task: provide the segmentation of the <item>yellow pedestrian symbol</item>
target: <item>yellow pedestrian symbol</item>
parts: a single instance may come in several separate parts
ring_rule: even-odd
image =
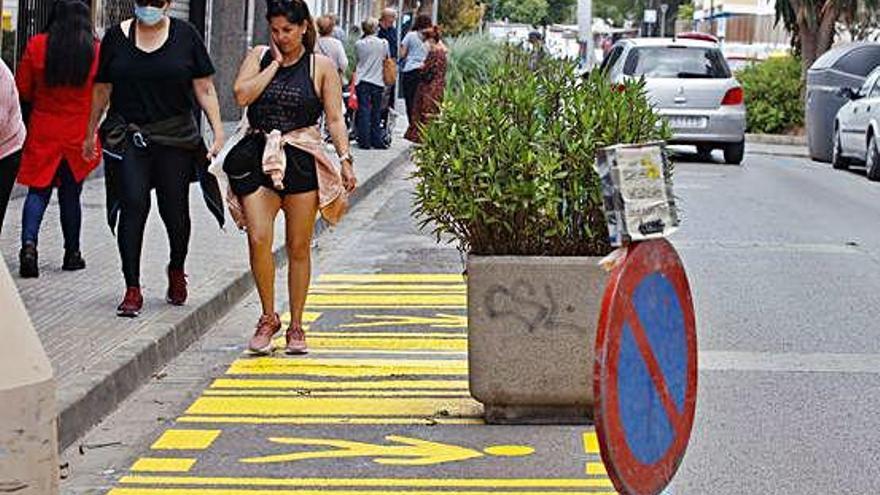
[[[435,328],[465,328],[467,325],[467,317],[462,315],[454,315],[438,313],[431,317],[396,315],[355,315],[355,318],[362,320],[373,320],[364,322],[347,324],[341,326],[347,328],[355,328],[416,325],[429,326]]]
[[[402,436],[390,435],[384,439],[399,445],[381,445],[352,441],[331,439],[278,437],[268,438],[271,442],[280,444],[332,448],[327,450],[319,450],[241,459],[242,463],[270,463],[293,462],[304,460],[358,457],[371,457],[375,463],[384,465],[421,466],[461,461],[490,455],[495,456],[526,456],[535,452],[533,448],[520,445],[506,445],[492,446],[480,451],[464,447]]]

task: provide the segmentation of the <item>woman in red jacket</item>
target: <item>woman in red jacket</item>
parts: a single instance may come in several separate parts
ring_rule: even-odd
[[[84,160],[81,152],[89,119],[93,81],[97,68],[99,43],[95,37],[88,6],[80,0],[56,0],[46,32],[35,36],[29,41],[18,69],[16,80],[21,99],[32,106],[18,179],[19,183],[29,187],[22,218],[22,248],[20,254],[20,275],[28,279],[39,276],[37,251],[39,229],[54,186],[57,187],[65,252],[61,269],[70,271],[86,268],[80,250],[81,207],[80,198],[83,181],[98,164],[99,159]]]

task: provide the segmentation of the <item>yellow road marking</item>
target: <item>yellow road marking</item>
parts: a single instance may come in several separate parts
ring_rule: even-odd
[[[150,447],[155,450],[203,450],[209,448],[220,434],[222,430],[200,430],[170,429],[165,431],[162,436]]]
[[[401,351],[374,349],[361,350],[355,349],[311,349],[309,353],[316,356],[327,355],[325,356],[348,355],[366,355],[377,356],[381,355],[394,356],[407,356],[411,357],[428,356],[459,357],[465,358],[467,354],[466,351],[421,351],[417,350],[409,351]]]
[[[408,339],[386,338],[332,338],[314,337],[308,336],[309,345],[313,350],[344,349],[400,350],[427,350],[463,352],[467,350],[467,338],[453,339]],[[275,344],[283,347],[286,343],[284,336],[275,340]]]
[[[384,487],[447,488],[569,488],[612,487],[610,480],[585,479],[579,478],[542,479],[538,478],[475,478],[471,479],[465,478],[248,478],[214,477],[164,476],[126,476],[121,479],[121,483],[130,484],[212,486],[268,486],[291,487]]]
[[[315,312],[303,311],[303,323],[312,323],[316,321],[321,317],[322,313],[320,312]],[[291,312],[286,312],[281,315],[281,320],[285,323],[289,323],[291,319]]]
[[[187,410],[185,414],[194,415],[243,415],[268,416],[431,416],[444,411],[444,415],[455,416],[477,416],[481,411],[481,406],[476,401],[469,399],[381,398],[377,399],[363,398],[337,398],[279,397],[270,398],[254,397],[250,398],[230,397],[202,397],[197,399]]]
[[[310,287],[310,291],[318,290],[329,291],[366,291],[364,292],[376,291],[412,292],[432,291],[445,292],[459,292],[466,291],[466,285],[458,283],[456,284],[314,284]]]
[[[366,418],[345,416],[337,417],[267,417],[245,416],[183,416],[177,419],[178,422],[185,423],[218,424],[275,424],[298,425],[324,425],[335,424],[358,425],[484,425],[481,413],[472,417],[451,418],[441,417],[382,417]]]
[[[436,360],[328,359],[310,359],[300,360],[277,358],[237,359],[226,373],[230,375],[306,375],[330,377],[357,377],[423,375],[467,376],[467,360]]]
[[[603,463],[599,462],[588,462],[586,468],[586,474],[591,475],[600,475],[607,476],[607,471]]]
[[[467,390],[455,391],[448,391],[428,390],[418,391],[414,390],[406,391],[380,391],[372,390],[350,391],[331,391],[283,390],[206,390],[202,395],[209,396],[306,396],[312,397],[321,396],[346,397],[394,397],[421,396],[439,398],[469,398]]]
[[[364,390],[409,389],[451,390],[467,390],[469,385],[468,380],[407,380],[355,381],[319,381],[299,380],[243,379],[218,378],[211,384],[210,389],[335,389],[343,390],[350,389]]]
[[[339,305],[358,306],[387,305],[393,307],[404,307],[416,305],[437,307],[446,306],[457,306],[464,307],[468,301],[465,293],[460,294],[447,294],[429,295],[407,294],[311,294],[308,298],[308,305],[313,307]]]
[[[467,325],[467,317],[463,315],[452,315],[441,313],[436,313],[433,317],[406,315],[355,315],[355,319],[369,320],[365,322],[342,325],[343,328],[385,327],[386,326],[409,326],[413,325],[426,326],[430,326],[434,328],[465,328]]]
[[[139,472],[189,472],[198,460],[189,458],[145,458],[139,458],[129,470]]]
[[[345,332],[309,332],[307,337],[336,338],[353,338],[372,337],[385,338],[392,337],[396,339],[421,339],[426,338],[449,339],[466,339],[467,335],[466,332],[413,332],[409,333],[397,332],[363,332],[347,331]]]
[[[384,438],[395,445],[376,444],[340,439],[281,437],[270,437],[269,441],[276,444],[312,447],[330,447],[326,450],[313,450],[240,459],[242,463],[255,464],[284,462],[289,463],[303,460],[363,457],[372,458],[374,463],[385,465],[412,466],[423,466],[462,461],[482,457],[487,454],[499,456],[523,456],[533,454],[535,450],[527,446],[494,446],[487,448],[484,452],[461,446],[398,435],[389,435]]]
[[[346,489],[341,490],[307,489],[279,490],[271,489],[267,490],[255,489],[225,489],[203,488],[199,489],[187,488],[126,488],[113,488],[107,495],[550,495],[545,491],[514,491],[492,490],[487,491],[475,490],[400,490],[390,491],[386,489],[376,490]],[[577,491],[568,491],[564,492],[551,492],[558,495],[617,495],[617,492]]]
[[[428,309],[435,310],[439,309],[452,310],[466,309],[466,305],[462,304],[447,305],[431,304],[348,304],[343,298],[339,298],[336,303],[318,304],[314,304],[310,301],[307,303],[310,308],[319,309],[355,309],[359,310],[370,309],[382,309],[397,310],[405,308],[408,309]]]
[[[592,431],[583,433],[583,440],[585,452],[589,454],[600,454],[600,449],[597,436],[595,432]]]
[[[333,282],[342,283],[361,283],[365,282],[382,283],[388,282],[395,283],[464,283],[464,279],[462,275],[454,274],[433,274],[409,273],[407,274],[323,274],[318,277],[318,283],[325,283]]]

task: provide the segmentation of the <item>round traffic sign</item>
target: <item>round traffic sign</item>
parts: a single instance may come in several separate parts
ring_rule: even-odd
[[[611,273],[604,295],[596,339],[596,358],[594,371],[595,421],[602,457],[609,475],[618,491],[627,495],[651,495],[660,493],[671,481],[686,451],[695,415],[697,380],[697,348],[695,319],[690,289],[683,265],[672,245],[665,238],[633,244]]]

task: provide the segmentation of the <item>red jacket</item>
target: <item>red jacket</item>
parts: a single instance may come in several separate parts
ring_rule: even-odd
[[[45,33],[30,38],[16,75],[16,82],[21,99],[33,104],[17,182],[27,186],[41,188],[51,186],[62,159],[66,160],[78,182],[83,181],[100,161],[100,147],[97,160],[87,161],[81,155],[91,109],[93,82],[97,70],[99,54],[99,42],[95,41],[95,57],[87,83],[78,87],[46,87],[44,75],[48,37]]]

